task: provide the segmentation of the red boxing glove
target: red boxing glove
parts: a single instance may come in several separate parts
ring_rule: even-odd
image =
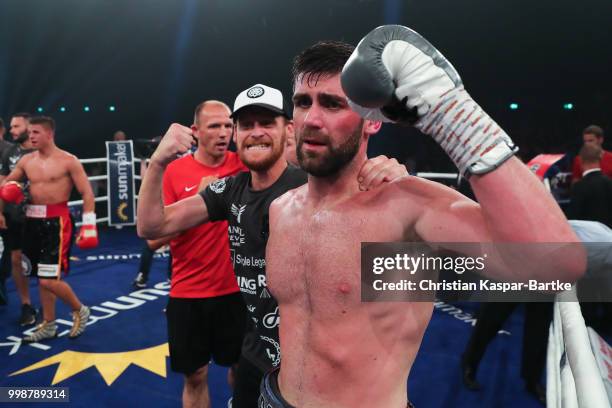
[[[0,198],[4,201],[10,203],[16,204],[20,204],[24,200],[24,196],[23,191],[21,184],[15,181],[8,181],[0,190]]]
[[[91,249],[97,247],[99,242],[96,223],[96,217],[95,213],[83,213],[83,224],[81,228],[77,237],[76,242],[77,246],[81,249]]]

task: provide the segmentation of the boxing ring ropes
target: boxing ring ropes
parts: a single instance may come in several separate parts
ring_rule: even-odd
[[[82,165],[91,164],[107,164],[107,157],[97,158],[79,159]],[[101,174],[103,175],[89,176],[88,174],[88,180],[96,182],[106,182],[108,187],[108,174]],[[67,202],[69,207],[74,206],[80,206],[83,204],[83,200],[75,200]],[[108,201],[108,195],[105,196],[95,197],[94,200],[96,203],[100,202],[104,202]],[[97,217],[96,223],[105,223],[109,221],[109,217],[108,216],[104,217]],[[135,164],[136,163],[141,164],[142,160],[138,158],[134,158],[133,160]],[[141,176],[135,173],[134,178],[136,180],[141,180]],[[75,224],[76,228],[81,226],[81,222],[76,222]],[[138,199],[138,195],[135,195],[136,199]]]
[[[591,348],[586,325],[573,287],[570,291],[563,292],[556,295],[553,321],[550,327],[549,332],[547,360],[547,408],[610,408],[611,406]],[[416,176],[434,180],[457,180],[458,174],[454,173],[417,173]],[[107,157],[99,158],[81,159],[81,164],[106,164]],[[90,181],[108,183],[107,174],[92,176],[87,176]],[[82,199],[68,202],[68,206],[78,206],[83,204]],[[104,202],[108,201],[108,196],[95,197],[95,202]],[[108,222],[109,217],[97,217],[97,223]],[[142,159],[134,158],[135,163],[142,164]],[[141,180],[141,176],[135,173],[134,180]],[[545,179],[545,184],[550,191],[548,179]],[[80,222],[75,225],[80,226]]]

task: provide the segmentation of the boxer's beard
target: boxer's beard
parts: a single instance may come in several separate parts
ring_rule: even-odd
[[[345,167],[355,156],[359,150],[361,143],[361,135],[363,126],[363,122],[355,131],[351,133],[345,142],[338,146],[333,146],[328,135],[323,135],[324,139],[314,131],[304,130],[298,139],[297,150],[297,157],[301,168],[308,173],[316,177],[327,177],[335,174]],[[327,149],[324,153],[306,152],[303,151],[304,137],[318,135],[317,140],[323,143],[326,143]]]

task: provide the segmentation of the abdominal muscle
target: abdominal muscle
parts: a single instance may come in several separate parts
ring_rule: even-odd
[[[283,349],[292,351],[283,355],[279,380],[280,389],[284,398],[295,407],[405,407],[407,402],[407,378],[432,312],[432,303],[365,303],[357,305],[334,318],[326,311],[319,315],[310,312],[296,304],[285,305],[281,310],[280,338]]]
[[[31,181],[29,189],[33,204],[53,204],[62,203],[68,201],[72,187],[71,180],[67,177],[62,179],[53,181],[52,182],[48,181],[33,182]]]

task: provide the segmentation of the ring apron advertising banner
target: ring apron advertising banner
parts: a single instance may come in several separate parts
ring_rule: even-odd
[[[134,164],[133,146],[132,141],[119,141],[117,142],[106,142],[107,158],[108,190],[108,224],[112,226],[125,225],[135,225],[135,210],[136,206],[135,199]]]

